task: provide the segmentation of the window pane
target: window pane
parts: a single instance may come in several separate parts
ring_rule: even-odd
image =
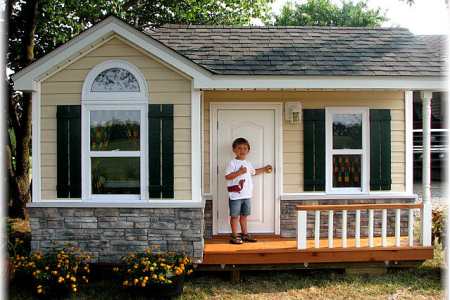
[[[333,187],[337,188],[346,187],[361,187],[361,155],[333,155]]]
[[[362,149],[362,114],[333,114],[333,149]]]
[[[140,90],[139,84],[133,74],[126,70],[121,68],[110,68],[100,73],[95,79],[91,87],[91,92],[139,92]]]
[[[91,159],[92,181],[92,194],[140,194],[140,158],[136,157],[96,157]]]
[[[140,111],[114,110],[105,110],[103,111],[91,111],[90,118],[91,133],[90,135],[91,151],[109,151],[113,150],[130,151],[139,151],[140,147]]]

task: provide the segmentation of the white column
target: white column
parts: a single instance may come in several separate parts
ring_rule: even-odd
[[[202,190],[201,175],[202,177],[201,168],[202,168],[201,161],[201,95],[202,91],[197,90],[192,87],[191,96],[191,186],[192,200],[198,202],[202,202]]]
[[[307,211],[297,211],[297,249],[306,249],[307,247]]]
[[[41,122],[40,118],[41,114],[41,110],[40,106],[41,102],[41,87],[40,83],[36,83],[36,90],[32,92],[32,153],[33,151],[32,160],[32,202],[39,202],[41,199],[41,166],[40,162],[41,158],[41,144],[40,146],[41,137],[40,130],[41,126]]]
[[[422,170],[422,200],[423,204],[422,217],[422,242],[423,246],[431,246],[431,223],[432,219],[431,202],[431,166],[430,162],[431,156],[431,106],[432,91],[421,91],[422,107],[422,119],[423,137]]]

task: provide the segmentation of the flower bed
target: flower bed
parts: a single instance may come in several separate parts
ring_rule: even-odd
[[[38,252],[33,253],[29,256],[23,255],[17,255],[11,258],[11,276],[17,285],[27,287],[31,284],[33,293],[39,298],[47,299],[52,298],[58,298],[77,293],[82,284],[88,284],[88,277],[90,272],[89,265],[89,257],[75,248],[65,248],[60,250],[45,254]]]
[[[133,293],[146,296],[159,297],[175,297],[182,294],[185,276],[192,273],[192,262],[190,258],[182,254],[170,253],[154,253],[149,249],[142,253],[130,254],[122,258],[123,264],[119,267],[114,268],[123,288],[128,290]]]

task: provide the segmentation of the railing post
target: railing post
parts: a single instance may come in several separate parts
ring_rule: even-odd
[[[306,249],[307,247],[307,211],[304,211],[300,210],[296,213],[298,213],[297,220],[297,249]]]
[[[432,213],[431,202],[431,183],[430,179],[431,167],[430,163],[431,155],[431,135],[430,130],[431,124],[431,105],[432,91],[421,91],[422,105],[422,122],[423,136],[422,159],[422,187],[423,185],[422,198],[423,205],[422,212],[422,246],[431,246]]]

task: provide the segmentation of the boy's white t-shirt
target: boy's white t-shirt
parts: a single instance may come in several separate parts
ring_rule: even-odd
[[[236,185],[240,185],[240,181],[244,180],[241,190],[238,192],[229,192],[229,198],[232,200],[244,199],[248,199],[252,197],[253,189],[253,184],[251,176],[256,174],[256,172],[251,163],[247,160],[243,160],[233,159],[229,163],[226,169],[225,174],[226,175],[239,170],[241,166],[245,167],[247,168],[247,172],[237,177],[232,180],[227,180],[227,188]]]

